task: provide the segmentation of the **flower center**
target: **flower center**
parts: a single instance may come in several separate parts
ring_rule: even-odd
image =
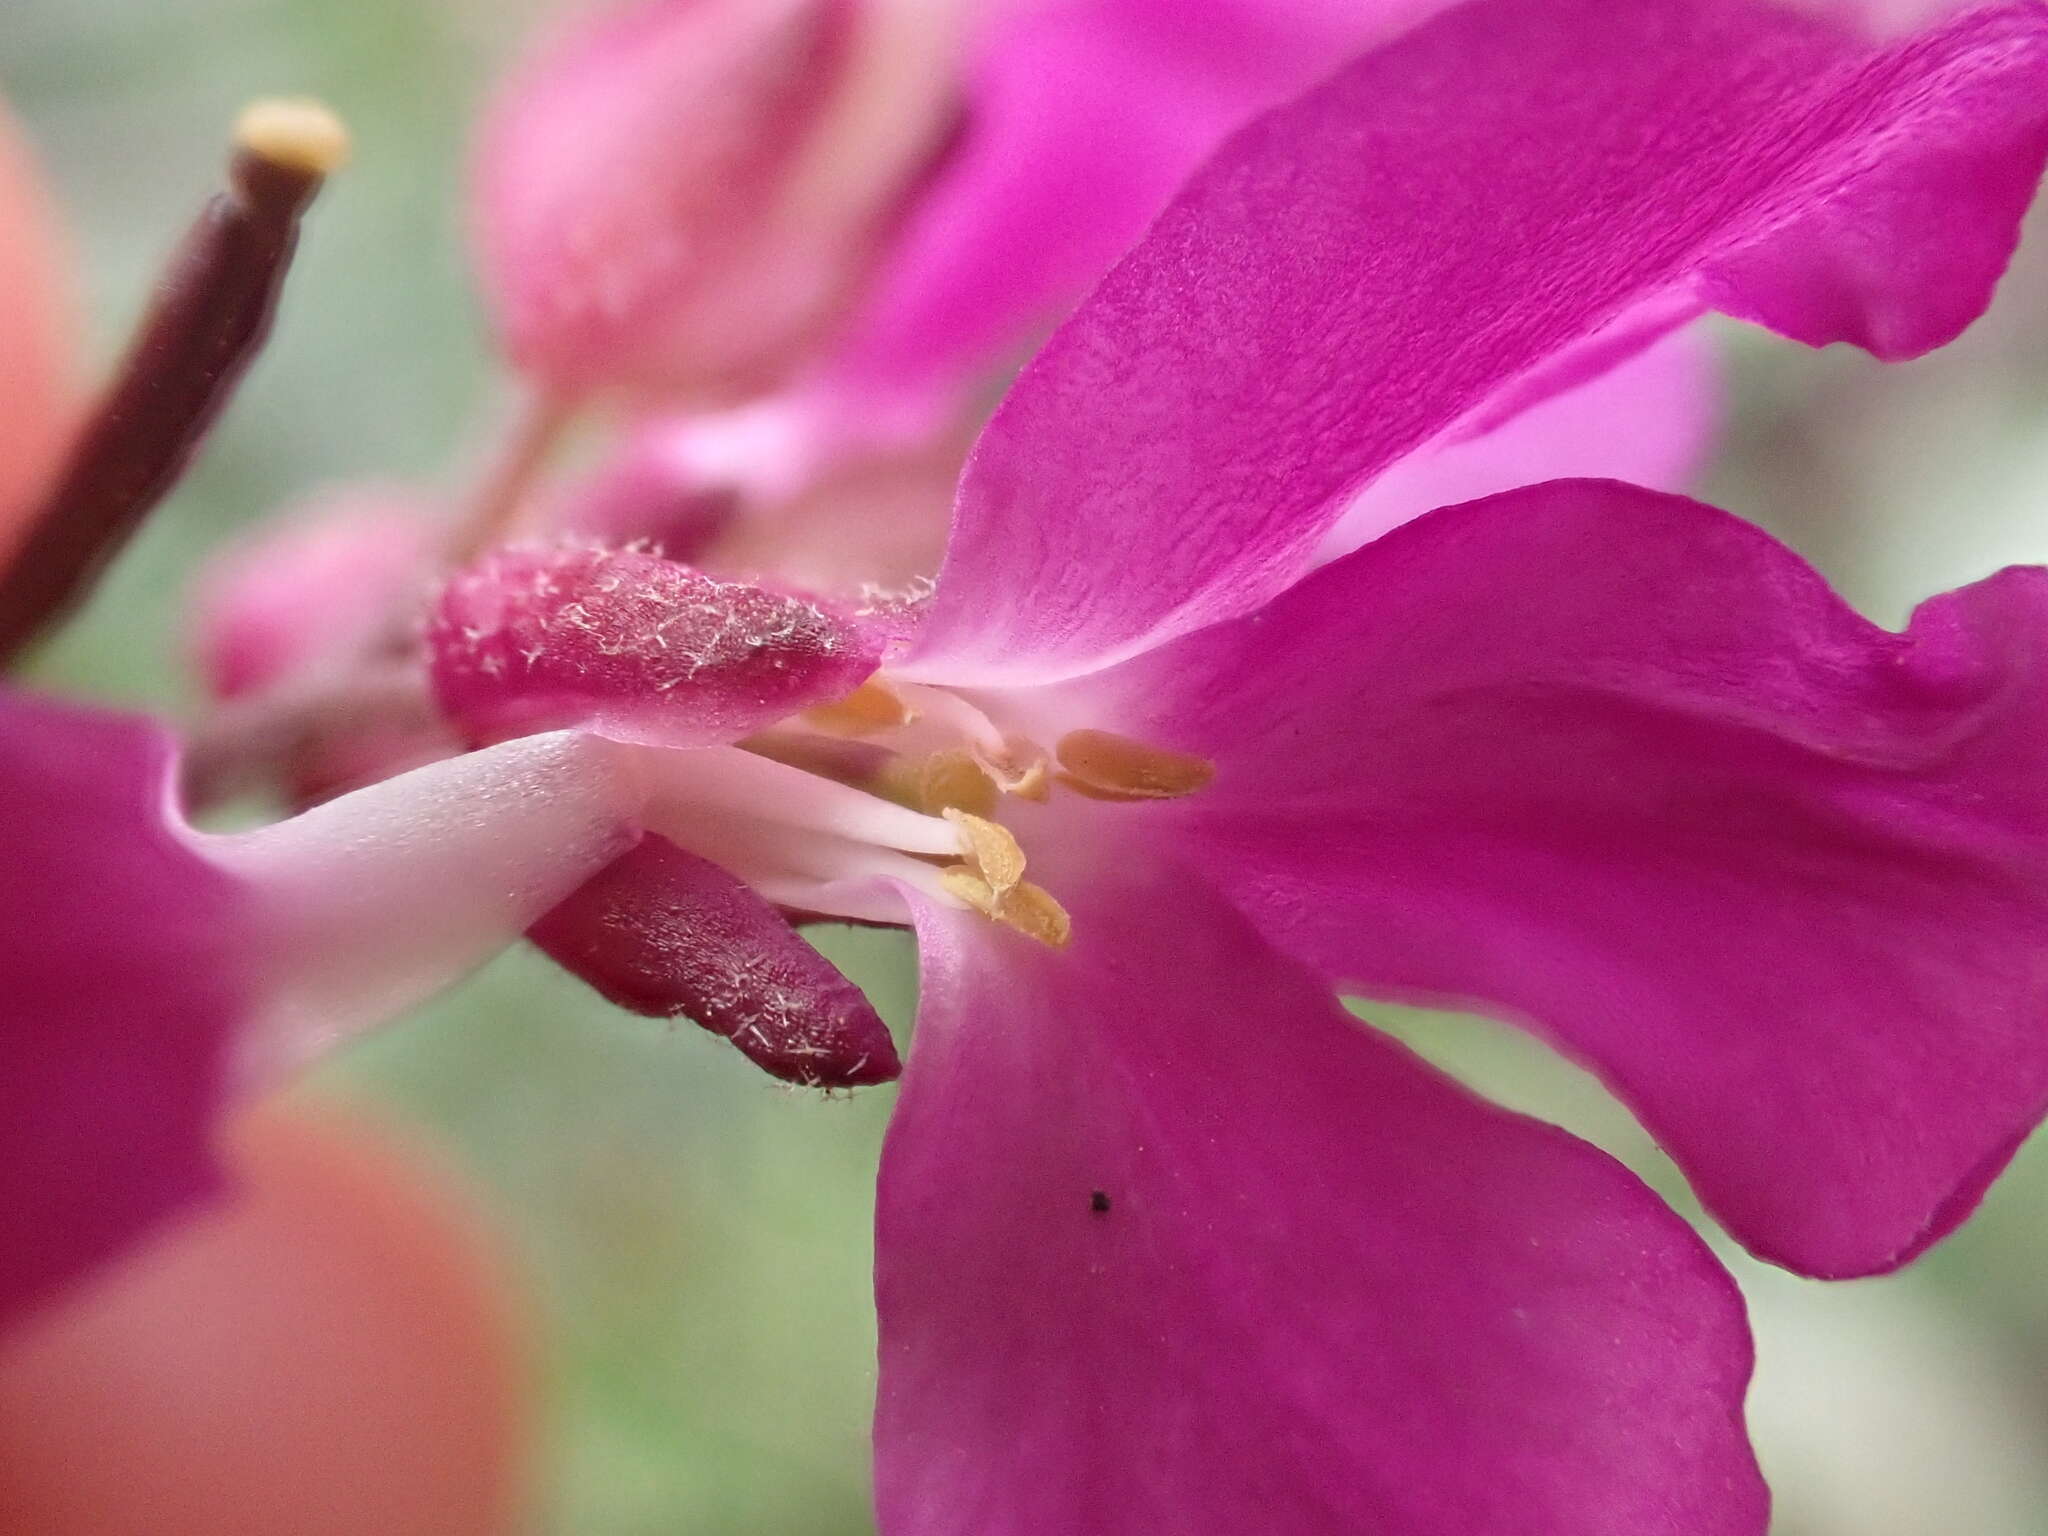
[[[947,689],[876,676],[839,700],[806,710],[735,747],[663,756],[659,770],[670,786],[657,830],[723,865],[786,908],[861,921],[891,921],[888,896],[877,896],[874,876],[899,881],[951,906],[970,908],[1039,942],[1062,948],[1072,932],[1067,912],[1050,892],[1027,878],[1026,850],[1001,818],[1006,802],[1045,803],[1061,788],[1097,801],[1130,802],[1175,798],[1198,792],[1214,775],[1210,761],[1090,727],[1063,733],[1050,753],[1028,736],[1007,731],[981,706]]]

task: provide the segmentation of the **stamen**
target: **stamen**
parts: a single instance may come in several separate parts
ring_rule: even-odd
[[[958,810],[983,818],[993,817],[1001,798],[996,785],[972,755],[961,750],[933,753],[916,765],[915,794],[917,807],[929,814],[940,815],[950,810]]]
[[[911,919],[901,894],[883,880],[907,886],[950,904],[957,899],[944,883],[940,869],[900,856],[876,855],[859,874],[830,880],[807,876],[767,875],[748,881],[765,899],[789,911],[854,922],[901,926]]]
[[[1023,882],[1009,893],[1002,903],[999,919],[1026,936],[1055,949],[1065,948],[1071,939],[1071,918],[1062,905],[1043,888],[1031,882]]]
[[[940,872],[947,893],[997,922],[1052,948],[1065,948],[1071,937],[1071,919],[1063,907],[1042,887],[1024,881],[1000,896],[973,868],[958,864]]]
[[[1005,738],[1002,750],[995,754],[978,754],[978,760],[1003,794],[1041,803],[1049,798],[1051,782],[1048,764],[1044,750],[1026,738],[1013,736]]]
[[[964,865],[948,866],[939,873],[946,891],[964,903],[992,918],[996,917],[998,909],[997,897],[987,881],[971,867]]]
[[[842,735],[865,735],[902,727],[917,718],[915,710],[893,689],[879,678],[870,678],[843,698],[807,709],[803,714],[804,721],[816,729]]]
[[[999,762],[1005,759],[1009,746],[1004,736],[987,715],[952,690],[897,680],[891,684],[898,694],[919,717],[952,727],[957,736],[965,738],[985,757]]]
[[[30,533],[0,583],[0,663],[12,659],[27,643],[70,610],[181,474],[267,337],[294,248],[301,216],[328,173],[346,156],[347,134],[338,118],[312,102],[259,103],[242,115],[226,189],[210,201],[172,260],[126,358],[80,432],[65,467],[33,520]]]
[[[1212,782],[1216,768],[1209,759],[1151,746],[1134,739],[1099,730],[1085,729],[1068,733],[1057,742],[1057,757],[1065,770],[1058,781],[1088,798],[1125,801],[1178,798],[1198,792]]]
[[[998,899],[1017,886],[1026,867],[1025,857],[1015,837],[997,822],[956,809],[947,809],[943,817],[959,830],[971,865],[981,876]]]
[[[881,848],[928,855],[959,856],[963,839],[955,826],[847,785],[730,746],[690,750],[644,749],[639,757],[653,793],[649,815],[671,824],[708,810],[723,820],[739,818],[832,835]],[[687,835],[672,839],[690,846]]]

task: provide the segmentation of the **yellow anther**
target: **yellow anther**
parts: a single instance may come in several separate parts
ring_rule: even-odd
[[[940,871],[945,890],[989,918],[1051,948],[1065,948],[1071,937],[1071,919],[1059,902],[1040,886],[1023,881],[1007,892],[999,895],[981,875],[967,865],[955,865]]]
[[[947,809],[943,815],[960,833],[964,852],[969,863],[982,877],[998,899],[1018,884],[1026,866],[1025,857],[1014,836],[998,823],[959,809]]]
[[[843,698],[804,710],[805,721],[818,729],[845,735],[865,735],[902,727],[916,718],[916,713],[904,699],[880,679],[870,678]]]
[[[945,867],[940,873],[941,882],[948,892],[975,909],[993,918],[997,912],[997,898],[987,882],[972,868],[964,864]]]
[[[1037,803],[1045,803],[1050,797],[1053,780],[1048,760],[1042,757],[1033,762],[1027,770],[1005,786],[1006,792],[1023,799]]]
[[[1205,758],[1155,747],[1133,739],[1100,730],[1085,729],[1067,733],[1057,744],[1057,756],[1064,770],[1059,781],[1089,798],[1126,801],[1177,798],[1198,792],[1214,780],[1214,764]]]
[[[250,103],[239,116],[234,127],[234,141],[239,148],[276,165],[307,175],[324,177],[341,168],[349,158],[351,145],[349,132],[340,117],[322,103],[309,98],[265,98]]]
[[[978,760],[1003,794],[1042,803],[1049,797],[1051,785],[1050,767],[1043,749],[1027,739],[1013,736],[1006,739],[1002,753],[981,755]]]
[[[1062,905],[1043,888],[1031,882],[1022,882],[1003,898],[996,914],[997,920],[1039,942],[1056,949],[1065,948],[1071,937],[1072,926],[1070,917]]]
[[[996,785],[971,755],[964,751],[945,751],[926,757],[916,768],[915,792],[917,809],[935,815],[951,810],[959,810],[984,819],[994,815],[1000,798]]]

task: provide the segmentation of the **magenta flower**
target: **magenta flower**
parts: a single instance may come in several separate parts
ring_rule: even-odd
[[[243,916],[236,884],[164,832],[162,807],[169,755],[160,736],[124,720],[12,699],[0,707],[0,775],[8,923],[0,929],[0,972],[8,978],[0,1032],[0,1327],[23,1307],[113,1253],[144,1228],[206,1189],[206,1146],[230,1031],[247,1006],[248,983],[229,936]]]
[[[653,538],[665,552],[719,570],[847,591],[931,574],[942,548],[951,487],[995,379],[1130,246],[1184,178],[1227,133],[1349,57],[1442,7],[1442,0],[1198,0],[1067,0],[1054,4],[945,6],[910,31],[894,3],[796,7],[647,0],[608,12],[544,50],[513,80],[486,128],[478,161],[475,220],[482,273],[513,360],[554,391],[624,388],[648,411],[599,476],[566,496],[558,513],[571,531],[613,539]],[[1418,457],[1362,517],[1375,529],[1444,501],[1564,473],[1603,473],[1676,488],[1698,461],[1714,398],[1703,346],[1677,337],[1507,430],[1490,419],[1433,471]],[[895,132],[835,139],[838,164],[867,166],[865,187],[892,200],[875,234],[826,271],[814,220],[777,246],[813,275],[779,286],[777,302],[808,305],[809,329],[789,332],[754,288],[779,270],[749,242],[816,147],[824,105],[885,69],[920,85],[893,93]],[[704,382],[663,390],[643,358],[659,350],[670,374],[738,376],[706,322],[717,313],[758,353],[754,390],[727,388],[731,410],[707,410]],[[901,150],[949,112],[959,129],[914,163]],[[753,171],[725,167],[742,126]],[[801,294],[830,293],[829,318]],[[745,196],[756,212],[739,219],[729,205]]]
[[[620,749],[591,736],[538,736],[419,770],[266,828],[226,836],[192,831],[173,810],[175,753],[167,733],[141,720],[16,696],[0,697],[0,781],[9,921],[0,935],[0,1042],[0,1327],[217,1186],[210,1138],[221,1109],[451,982],[501,947],[639,837],[630,770]]]
[[[1360,491],[1403,461],[1710,307],[1897,357],[1941,343],[1983,307],[2048,152],[2048,7],[1996,5],[1885,49],[1754,3],[1485,0],[1444,15],[1232,139],[1024,373],[970,457],[938,586],[860,690],[821,708],[846,649],[813,642],[768,689],[739,667],[751,646],[820,623],[644,554],[505,551],[451,586],[430,635],[438,697],[476,735],[577,720],[643,745],[651,828],[680,849],[553,913],[550,950],[634,1007],[693,1007],[694,981],[664,1004],[656,955],[685,947],[714,869],[786,911],[915,925],[925,971],[916,1040],[880,1175],[878,1502],[887,1531],[1761,1532],[1767,1501],[1740,1427],[1750,1345],[1733,1288],[1683,1222],[1598,1151],[1476,1100],[1345,1014],[1334,994],[1459,1000],[1522,1022],[1590,1066],[1636,1109],[1736,1238],[1807,1274],[1872,1274],[1902,1263],[1961,1220],[2048,1102],[2043,973],[2048,573],[2016,570],[1925,605],[1903,636],[1862,621],[1788,550],[1710,507],[1609,481],[1556,481],[1423,515],[1324,564]]]
[[[210,1141],[219,1109],[452,980],[512,939],[640,838],[640,791],[628,750],[593,735],[537,735],[404,774],[272,825],[226,835],[195,830],[181,811],[177,754],[167,733],[142,720],[0,692],[0,885],[8,912],[0,955],[0,1329],[216,1186]],[[51,283],[29,256],[42,242],[7,142],[0,196],[0,253],[23,277],[0,304],[0,328],[31,360],[4,448],[11,557],[0,569],[0,657],[10,659],[61,620],[192,457],[266,332],[306,205],[346,153],[346,133],[329,112],[308,102],[256,103],[239,120],[226,181],[171,260],[132,346],[95,407],[75,419],[54,388],[62,357],[44,365]],[[216,639],[220,686],[230,692],[331,663],[274,588],[243,580]],[[393,581],[389,550],[366,549],[346,527],[302,539],[292,553],[304,572],[373,585]],[[343,601],[326,610],[375,629]]]

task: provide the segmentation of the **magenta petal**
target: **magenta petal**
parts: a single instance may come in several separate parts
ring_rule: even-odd
[[[920,670],[956,681],[1025,681],[1080,673],[1166,637],[1251,609],[1294,578],[1355,490],[1645,305],[1710,302],[1763,318],[1808,340],[1855,339],[1890,354],[1935,345],[1983,306],[2048,143],[2048,12],[2031,3],[1992,7],[1882,52],[1785,11],[1740,0],[1481,0],[1442,15],[1233,137],[1024,373],[971,456]]]
[[[1559,482],[1428,515],[1326,568],[1253,619],[1190,638],[1099,682],[1120,691],[1122,728],[1218,758],[1214,788],[1167,813],[1278,942],[1372,995],[1470,1000],[1525,1019],[1602,1073],[1679,1163],[1716,1216],[1758,1253],[1803,1272],[1838,1278],[1900,1264],[1962,1219],[2048,1101],[2048,571],[2018,569],[1925,604],[1902,636],[1859,618],[1799,559],[1756,529],[1709,507],[1608,482]]]
[[[127,1246],[173,1209],[208,1192],[216,1181],[208,1142],[230,1036],[249,1000],[251,964],[243,893],[184,846],[167,824],[171,745],[159,730],[140,721],[16,697],[0,698],[0,903],[8,914],[0,929],[0,1329],[46,1294]]]
[[[1249,116],[1303,89],[1368,40],[1444,3],[1439,0],[1062,0],[997,8],[970,50],[963,129],[937,175],[916,201],[825,376],[868,414],[946,416],[959,392],[1075,300],[1132,243],[1202,157]]]
[[[861,991],[794,931],[772,906],[720,867],[650,835],[546,914],[528,936],[553,959],[620,1006],[651,1017],[685,1017],[726,1038],[770,1075],[807,1087],[856,1087],[891,1081],[900,1065],[886,1027]]]
[[[502,549],[450,580],[431,618],[427,636],[433,690],[448,716],[480,741],[577,724],[618,740],[686,747],[736,740],[810,704],[844,696],[875,670],[878,646],[850,621],[811,601],[713,577],[651,554],[574,546]]]
[[[1125,870],[1100,883],[1061,884],[1076,924],[1072,948],[1055,954],[956,913],[923,913],[924,1009],[882,1166],[876,1261],[881,1334],[876,1493],[887,1536],[1384,1532],[1416,1536],[1751,1536],[1764,1530],[1766,1498],[1740,1424],[1751,1349],[1736,1290],[1694,1234],[1624,1169],[1569,1135],[1485,1105],[1338,1010],[1320,983],[1270,950],[1196,878]]]
[[[1634,357],[1469,436],[1461,435],[1403,458],[1350,504],[1326,540],[1320,555],[1329,559],[1429,510],[1549,479],[1588,476],[1609,477],[1658,489],[1685,490],[1704,462],[1718,414],[1718,379],[1711,345],[1701,329],[1693,326],[1660,339]]]

